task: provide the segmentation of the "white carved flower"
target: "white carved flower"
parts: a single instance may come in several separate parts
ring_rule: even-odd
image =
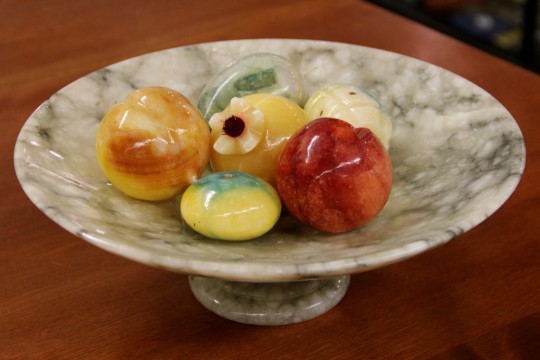
[[[249,152],[257,146],[263,137],[266,126],[263,112],[247,103],[244,99],[234,97],[231,101],[230,104],[224,111],[214,114],[209,121],[212,133],[216,132],[220,133],[213,145],[213,149],[217,152],[224,155],[235,154],[244,154]]]

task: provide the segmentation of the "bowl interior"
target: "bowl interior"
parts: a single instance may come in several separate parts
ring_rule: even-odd
[[[15,149],[15,168],[22,187],[38,208],[68,231],[104,249],[139,262],[173,271],[244,281],[280,281],[322,277],[364,271],[409,257],[443,243],[477,225],[503,204],[518,184],[525,164],[525,149],[522,134],[509,112],[492,96],[474,84],[448,71],[418,60],[390,52],[348,44],[303,40],[268,39],[218,42],[181,47],[148,54],[117,63],[92,73],[61,89],[35,111],[21,130]],[[284,56],[298,68],[303,76],[308,94],[329,83],[350,83],[364,88],[380,102],[392,118],[394,129],[390,152],[394,168],[394,185],[389,201],[380,215],[367,225],[349,233],[334,235],[323,234],[301,225],[292,218],[285,215],[272,231],[259,239],[240,243],[209,240],[191,231],[179,218],[178,199],[154,203],[135,200],[127,197],[108,184],[97,163],[94,145],[97,127],[107,109],[135,88],[158,85],[175,89],[194,102],[209,79],[228,64],[244,56],[258,52],[269,52]]]

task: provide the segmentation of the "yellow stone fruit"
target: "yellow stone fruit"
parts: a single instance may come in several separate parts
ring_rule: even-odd
[[[249,174],[238,172],[217,172],[203,177],[188,187],[181,197],[180,210],[185,223],[194,230],[208,237],[215,239],[237,241],[253,239],[262,235],[270,230],[279,219],[281,211],[281,202],[276,190],[269,184],[261,179]]]
[[[214,171],[239,171],[251,174],[261,178],[274,186],[277,163],[284,146],[292,134],[310,121],[304,110],[294,102],[282,96],[267,94],[253,94],[240,98],[233,98],[230,104],[224,111],[214,114],[210,120],[212,149],[210,157],[211,166]]]
[[[176,91],[161,87],[148,87],[134,91],[127,96],[124,102],[112,106],[104,117],[99,127],[96,138],[96,153],[98,161],[105,175],[112,184],[127,195],[141,200],[163,200],[176,196],[200,177],[209,163],[210,141],[210,133],[208,125],[198,109],[187,99]]]
[[[383,144],[388,151],[392,132],[392,123],[390,118],[383,110],[380,104],[370,95],[361,89],[351,85],[343,84],[331,84],[323,87],[311,95],[304,107],[308,117],[312,120],[323,117],[337,118],[345,121],[357,128],[368,128],[374,133]]]

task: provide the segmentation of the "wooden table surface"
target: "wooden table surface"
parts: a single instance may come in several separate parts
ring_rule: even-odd
[[[540,352],[540,162],[540,77],[373,5],[357,0],[276,0],[268,1],[226,0],[168,1],[62,0],[36,1],[0,0],[0,191],[0,359],[252,359],[534,359]],[[188,288],[187,276],[151,268],[107,253],[66,232],[38,210],[24,194],[15,176],[12,157],[16,136],[34,109],[60,88],[86,74],[117,61],[164,48],[218,40],[266,37],[321,39],[364,45],[406,54],[446,68],[478,84],[492,94],[513,114],[524,134],[527,147],[527,167],[521,183],[507,203],[482,224],[442,246],[411,259],[384,268],[352,276],[349,292],[336,308],[312,321],[281,327],[257,327],[227,321],[202,308]]]

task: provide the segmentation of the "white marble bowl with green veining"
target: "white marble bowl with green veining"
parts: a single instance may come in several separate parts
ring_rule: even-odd
[[[509,112],[487,92],[465,79],[443,69],[412,58],[389,52],[355,45],[319,41],[268,39],[217,42],[180,47],[148,54],[117,63],[78,79],[53,95],[34,112],[22,128],[15,147],[14,160],[18,179],[31,201],[49,217],[70,232],[99,247],[116,254],[142,263],[176,272],[231,281],[269,283],[335,277],[369,270],[405,259],[442,244],[477,225],[497,210],[512,194],[522,175],[525,163],[525,147],[520,129]],[[268,52],[283,56],[295,65],[303,77],[306,95],[329,83],[349,83],[363,88],[378,100],[392,119],[393,129],[390,151],[394,169],[393,189],[389,200],[382,212],[370,223],[354,231],[337,235],[323,234],[300,224],[290,216],[283,216],[275,228],[261,238],[244,242],[227,242],[208,239],[191,231],[180,219],[178,199],[161,202],[147,202],[129,198],[111,186],[99,168],[94,147],[96,130],[106,110],[136,88],[158,85],[175,89],[195,103],[209,79],[228,65],[242,57],[259,52]]]

